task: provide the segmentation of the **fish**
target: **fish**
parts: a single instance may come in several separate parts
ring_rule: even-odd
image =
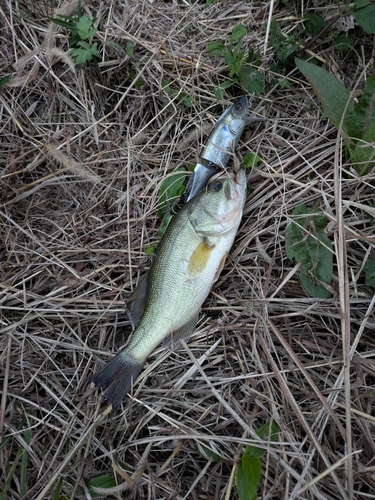
[[[188,201],[198,194],[206,185],[211,177],[226,167],[237,146],[243,131],[247,123],[266,121],[262,118],[249,116],[249,102],[247,96],[243,96],[235,102],[222,114],[208,138],[206,143],[201,152],[197,163],[187,185],[186,192],[186,201]]]
[[[181,209],[172,219],[158,246],[155,258],[147,275],[140,283],[131,296],[129,308],[135,327],[129,344],[90,378],[93,383],[104,390],[104,396],[113,409],[119,405],[131,389],[149,356],[159,344],[166,342],[174,344],[182,340],[187,340],[194,331],[202,305],[209,294],[214,282],[218,279],[239,227],[246,198],[246,174],[243,168],[235,172],[227,172],[211,180],[205,189],[185,205]]]

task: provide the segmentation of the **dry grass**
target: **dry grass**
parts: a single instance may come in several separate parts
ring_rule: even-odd
[[[204,50],[210,40],[226,37],[238,21],[247,26],[246,44],[264,50],[269,3],[218,0],[207,10],[202,2],[134,0],[86,4],[85,10],[97,18],[105,53],[99,71],[90,65],[76,74],[68,50],[66,33],[47,21],[56,8],[53,1],[4,0],[0,7],[0,73],[14,73],[11,85],[0,91],[1,237],[1,323],[0,354],[2,383],[0,421],[0,490],[12,476],[8,498],[52,498],[58,484],[62,491],[53,498],[89,498],[87,482],[104,472],[114,476],[119,487],[112,497],[163,499],[237,499],[234,483],[235,464],[249,439],[265,421],[274,418],[281,428],[278,442],[267,448],[259,494],[262,499],[375,499],[374,390],[374,291],[365,285],[362,268],[374,246],[374,233],[369,214],[354,205],[374,202],[374,172],[363,178],[346,175],[350,168],[344,164],[341,138],[323,115],[310,88],[291,74],[291,89],[274,88],[253,103],[255,112],[268,118],[267,124],[250,127],[244,135],[238,156],[254,150],[264,161],[248,178],[252,187],[235,247],[219,280],[204,306],[202,318],[187,347],[175,352],[160,348],[151,356],[131,398],[120,409],[104,418],[100,413],[101,396],[90,386],[88,377],[124,344],[132,330],[125,311],[126,298],[150,263],[144,252],[155,239],[159,224],[156,217],[157,193],[161,180],[177,167],[191,165],[216,119],[230,102],[218,103],[212,92],[226,66]],[[285,257],[284,231],[293,209],[300,203],[320,206],[329,218],[328,235],[335,244],[335,266],[331,299],[308,299],[298,280],[298,268]],[[319,52],[335,75],[345,76],[348,86],[355,86],[342,55],[330,49]],[[366,40],[359,40],[350,60],[358,75],[371,56]],[[163,78],[192,97],[193,106],[188,109],[161,89]],[[216,464],[197,453],[198,442],[213,447],[225,460]],[[301,9],[276,4],[272,17],[301,16]],[[75,2],[60,5],[59,12],[75,13]],[[134,58],[124,52],[127,41],[135,44]],[[265,70],[274,53],[269,47],[263,57]],[[25,448],[23,460],[15,458]]]

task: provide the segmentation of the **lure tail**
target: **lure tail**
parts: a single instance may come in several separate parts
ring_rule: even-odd
[[[113,409],[117,407],[125,397],[130,390],[132,385],[142,370],[144,362],[140,361],[129,354],[126,350],[122,351],[110,361],[99,371],[90,377],[90,379],[97,387],[101,387],[104,391],[104,395],[108,402],[108,403],[112,404]]]

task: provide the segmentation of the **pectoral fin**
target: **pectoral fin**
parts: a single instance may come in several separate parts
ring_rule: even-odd
[[[129,297],[127,303],[128,310],[134,327],[135,328],[137,327],[144,312],[146,302],[147,282],[147,273],[146,276],[142,278],[137,287],[133,291]]]
[[[201,242],[197,247],[191,256],[188,265],[188,271],[190,275],[194,275],[198,274],[204,270],[213,249],[215,245],[210,245],[206,237]]]

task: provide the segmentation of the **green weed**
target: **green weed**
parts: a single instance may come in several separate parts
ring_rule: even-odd
[[[160,239],[166,230],[173,216],[170,212],[171,207],[174,201],[176,201],[185,191],[186,170],[182,167],[177,169],[170,175],[164,179],[159,190],[157,214],[160,221],[162,222],[157,234]],[[146,256],[154,253],[159,242],[153,242],[145,251]]]
[[[15,458],[14,456],[13,464],[9,472],[5,482],[2,487],[2,492],[0,492],[0,500],[7,500],[9,497],[8,492],[12,484],[13,483],[17,484],[19,489],[20,497],[25,497],[28,491],[28,476],[27,476],[29,460],[29,453],[23,446],[19,446]],[[26,445],[30,445],[31,439],[31,432],[30,428],[33,421],[31,416],[28,420],[23,420],[16,430],[21,430],[24,425],[27,424],[22,437],[23,441]],[[0,452],[12,439],[11,435],[0,442]],[[20,460],[21,461],[20,468],[19,465]]]
[[[267,452],[263,449],[253,445],[249,445],[245,447],[245,452],[242,456],[236,470],[236,486],[239,500],[256,500],[257,496],[257,491],[261,477],[262,464],[261,460]],[[277,438],[280,428],[274,420],[272,420],[267,422],[257,430],[257,435],[263,440],[269,440],[269,442],[274,442]]]
[[[243,164],[245,168],[252,168],[256,165],[262,161],[262,160],[257,154],[252,152],[253,153],[248,153],[244,155],[243,160]]]
[[[359,175],[367,175],[375,165],[375,75],[371,76],[366,80],[363,93],[357,103],[350,97],[350,93],[343,84],[327,71],[309,62],[296,59],[296,65],[311,85],[320,101],[325,114],[337,129],[342,125],[342,130],[345,137],[346,155]]]
[[[11,80],[12,76],[12,74],[7,74],[9,75],[5,75],[5,76],[0,78],[0,89],[4,86]]]
[[[270,68],[273,72],[284,75],[293,69],[294,65],[294,55],[303,51],[325,36],[325,42],[332,44],[339,51],[344,51],[348,50],[354,45],[354,41],[348,37],[337,32],[327,23],[323,17],[317,14],[307,12],[299,28],[293,31],[293,35],[285,35],[282,31],[280,23],[274,20],[271,23],[269,41],[269,45],[274,49],[275,53],[274,62],[270,64]],[[287,86],[290,84],[284,79],[278,80],[282,86]]]
[[[369,255],[367,260],[363,268],[363,270],[365,273],[365,284],[368,286],[375,287],[375,258],[371,255]]]
[[[242,455],[235,472],[237,493],[240,500],[256,500],[257,496],[257,491],[261,477],[262,465],[261,460],[266,454],[265,450],[254,445],[246,445],[245,451]],[[274,442],[277,438],[280,428],[274,420],[270,420],[260,427],[256,433],[264,441]],[[227,464],[227,461],[209,447],[198,442],[196,445],[198,453],[206,460],[210,460],[214,463],[222,462]]]
[[[270,64],[270,69],[275,72],[284,75],[289,71],[290,67],[293,62],[290,56],[300,48],[300,44],[298,41],[298,34],[294,34],[293,36],[284,36],[280,24],[274,20],[273,20],[270,27],[269,44],[275,51],[275,58],[274,62]],[[282,78],[280,81],[284,81]]]
[[[327,223],[327,219],[323,214],[321,210],[310,209],[305,204],[299,204],[294,210],[292,216],[293,221],[288,226],[286,230],[285,239],[286,252],[290,261],[294,259],[301,264],[299,277],[303,287],[310,296],[316,298],[327,298],[330,294],[328,287],[323,284],[329,285],[332,277],[333,263],[333,255],[331,243],[328,237],[323,230]]]
[[[99,29],[93,27],[97,19],[91,19],[84,15],[81,6],[81,2],[79,0],[77,16],[73,17],[70,16],[58,15],[58,18],[50,18],[50,21],[66,29],[70,30],[69,42],[70,54],[74,57],[79,68],[91,60],[96,66],[101,56],[100,52],[98,49],[98,42],[93,42],[93,39]]]
[[[63,477],[61,477],[58,481],[54,491],[52,495],[52,500],[62,500],[62,498],[60,495],[63,483]]]
[[[172,98],[177,96],[177,100],[185,106],[185,107],[190,108],[192,107],[192,98],[186,92],[177,90],[172,87],[172,83],[167,80],[162,80],[162,88],[166,93],[172,97]]]
[[[214,94],[220,100],[224,99],[225,90],[239,83],[248,93],[258,94],[264,91],[264,76],[256,69],[252,65],[260,65],[260,53],[251,48],[246,50],[243,46],[243,38],[246,33],[246,29],[241,23],[233,28],[231,35],[226,42],[215,40],[211,42],[206,46],[206,50],[213,53],[215,57],[223,57],[228,67],[228,73],[226,79],[219,84],[214,90]]]
[[[362,28],[366,33],[371,34],[375,34],[375,3],[370,0],[355,0],[354,3],[350,7],[353,15],[356,21]]]
[[[210,448],[210,447],[199,442],[196,442],[196,448],[200,456],[207,460],[211,460],[213,463],[226,462],[221,456]]]
[[[105,497],[109,495],[114,495],[110,488],[114,488],[116,486],[116,482],[112,476],[105,474],[96,477],[92,479],[87,483],[87,487],[90,494],[92,498],[101,498]]]

